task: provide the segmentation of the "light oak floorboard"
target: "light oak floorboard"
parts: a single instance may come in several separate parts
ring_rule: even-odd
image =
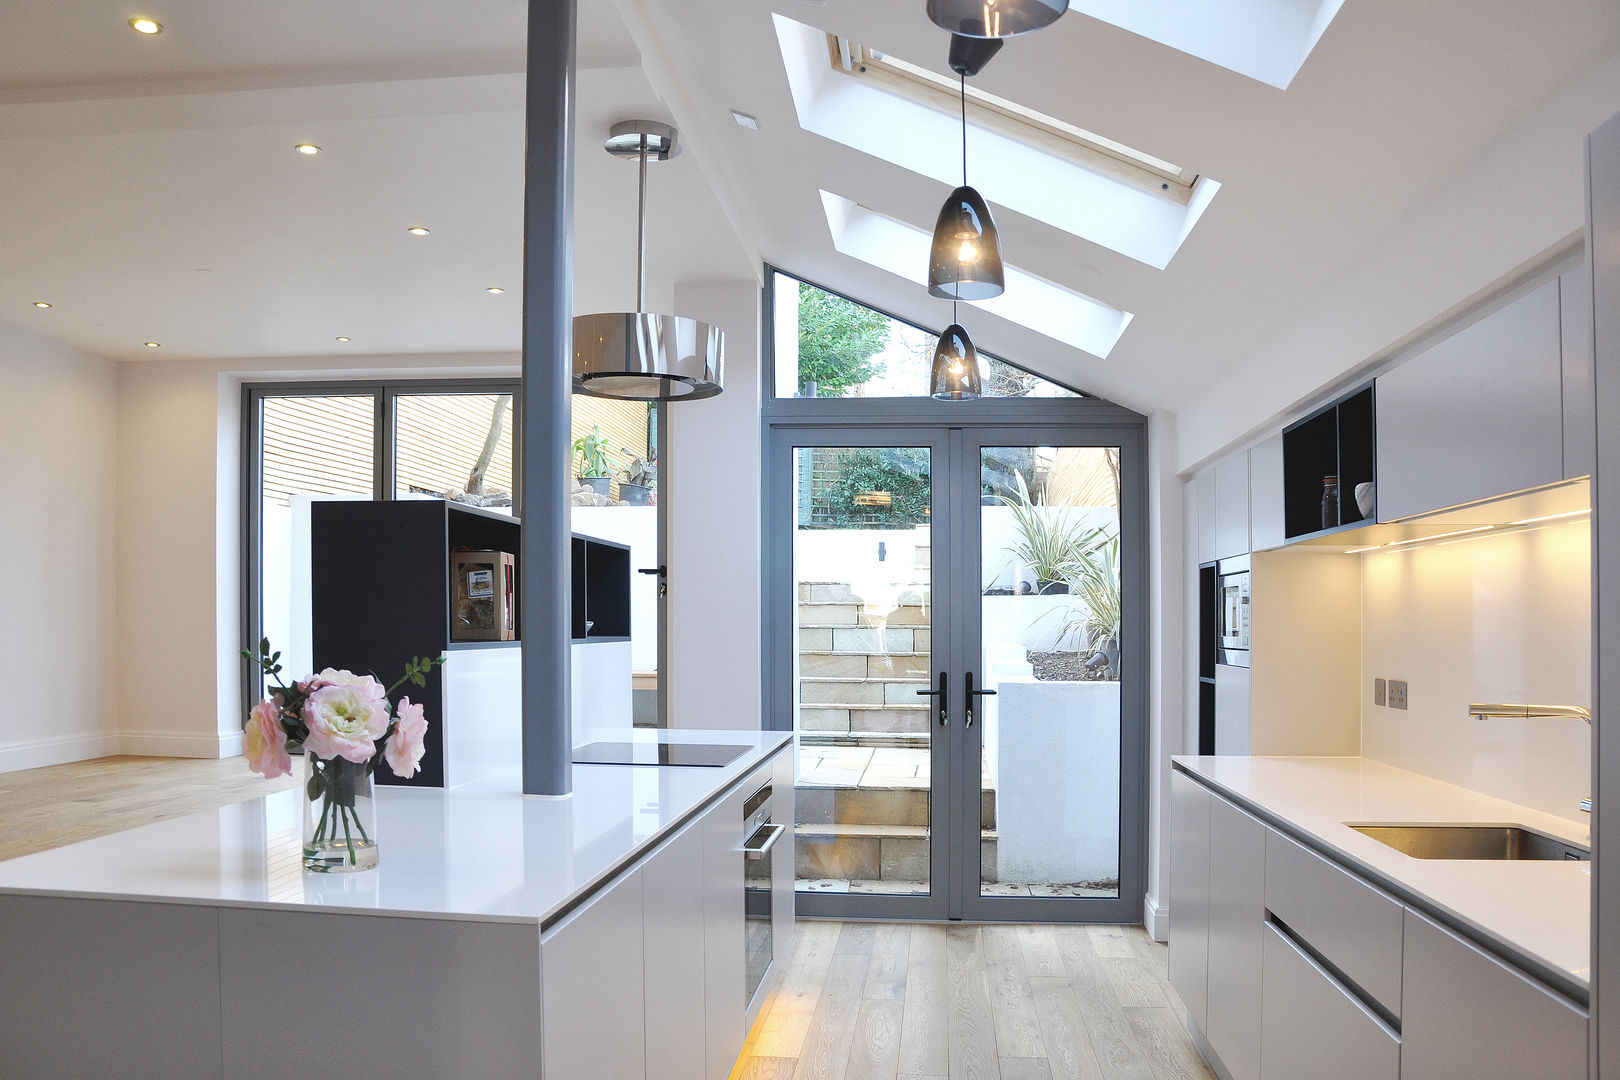
[[[1152,942],[1140,927],[929,924],[860,924],[855,934],[847,923],[804,922],[780,991],[765,1004],[731,1080],[783,1080],[786,1076],[850,1080],[1213,1080],[1185,1030],[1185,1008],[1166,980],[1163,945]],[[798,1050],[779,1053],[798,1030]]]

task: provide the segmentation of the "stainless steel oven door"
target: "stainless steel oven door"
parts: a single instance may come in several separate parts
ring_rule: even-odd
[[[745,802],[744,846],[745,978],[744,1008],[751,1003],[765,977],[773,958],[772,887],[772,849],[786,830],[786,825],[772,822],[770,800],[772,788],[768,785],[760,789]]]

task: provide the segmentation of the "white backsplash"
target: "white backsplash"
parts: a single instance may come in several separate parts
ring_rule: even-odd
[[[1362,749],[1366,756],[1568,818],[1581,819],[1577,806],[1591,786],[1589,728],[1575,719],[1475,720],[1466,711],[1471,702],[1591,705],[1590,527],[1585,519],[1528,530],[1363,555]],[[1372,705],[1373,679],[1381,676],[1410,682],[1410,708],[1404,711]]]

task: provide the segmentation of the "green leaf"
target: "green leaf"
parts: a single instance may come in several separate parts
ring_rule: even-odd
[[[322,797],[325,791],[325,782],[324,775],[319,769],[312,769],[306,790],[308,801],[314,801]]]

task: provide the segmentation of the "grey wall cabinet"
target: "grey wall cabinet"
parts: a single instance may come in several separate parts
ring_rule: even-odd
[[[1523,1080],[1583,1080],[1587,1075],[1587,1013],[1408,907],[1405,916],[1404,976],[1401,1080]]]
[[[1561,330],[1564,476],[1570,478],[1590,475],[1594,470],[1596,450],[1596,410],[1594,376],[1593,300],[1590,271],[1584,263],[1579,267],[1564,274],[1559,279]]]
[[[1554,279],[1461,330],[1377,379],[1377,508],[1380,521],[1406,517],[1558,481],[1564,477],[1561,317],[1558,280]]]
[[[1251,751],[1251,668],[1217,663],[1215,670],[1214,694],[1215,700],[1215,739],[1214,752],[1223,755],[1248,755]]]
[[[1216,476],[1214,467],[1197,474],[1191,481],[1194,493],[1195,519],[1196,561],[1200,564],[1212,563],[1221,557],[1217,541],[1216,524]]]
[[[1286,543],[1284,495],[1283,441],[1280,434],[1251,448],[1248,455],[1249,465],[1250,546],[1254,552],[1282,547]]]
[[[1223,460],[1214,467],[1215,504],[1215,531],[1216,559],[1248,554],[1250,550],[1249,462],[1247,452],[1234,454]]]

